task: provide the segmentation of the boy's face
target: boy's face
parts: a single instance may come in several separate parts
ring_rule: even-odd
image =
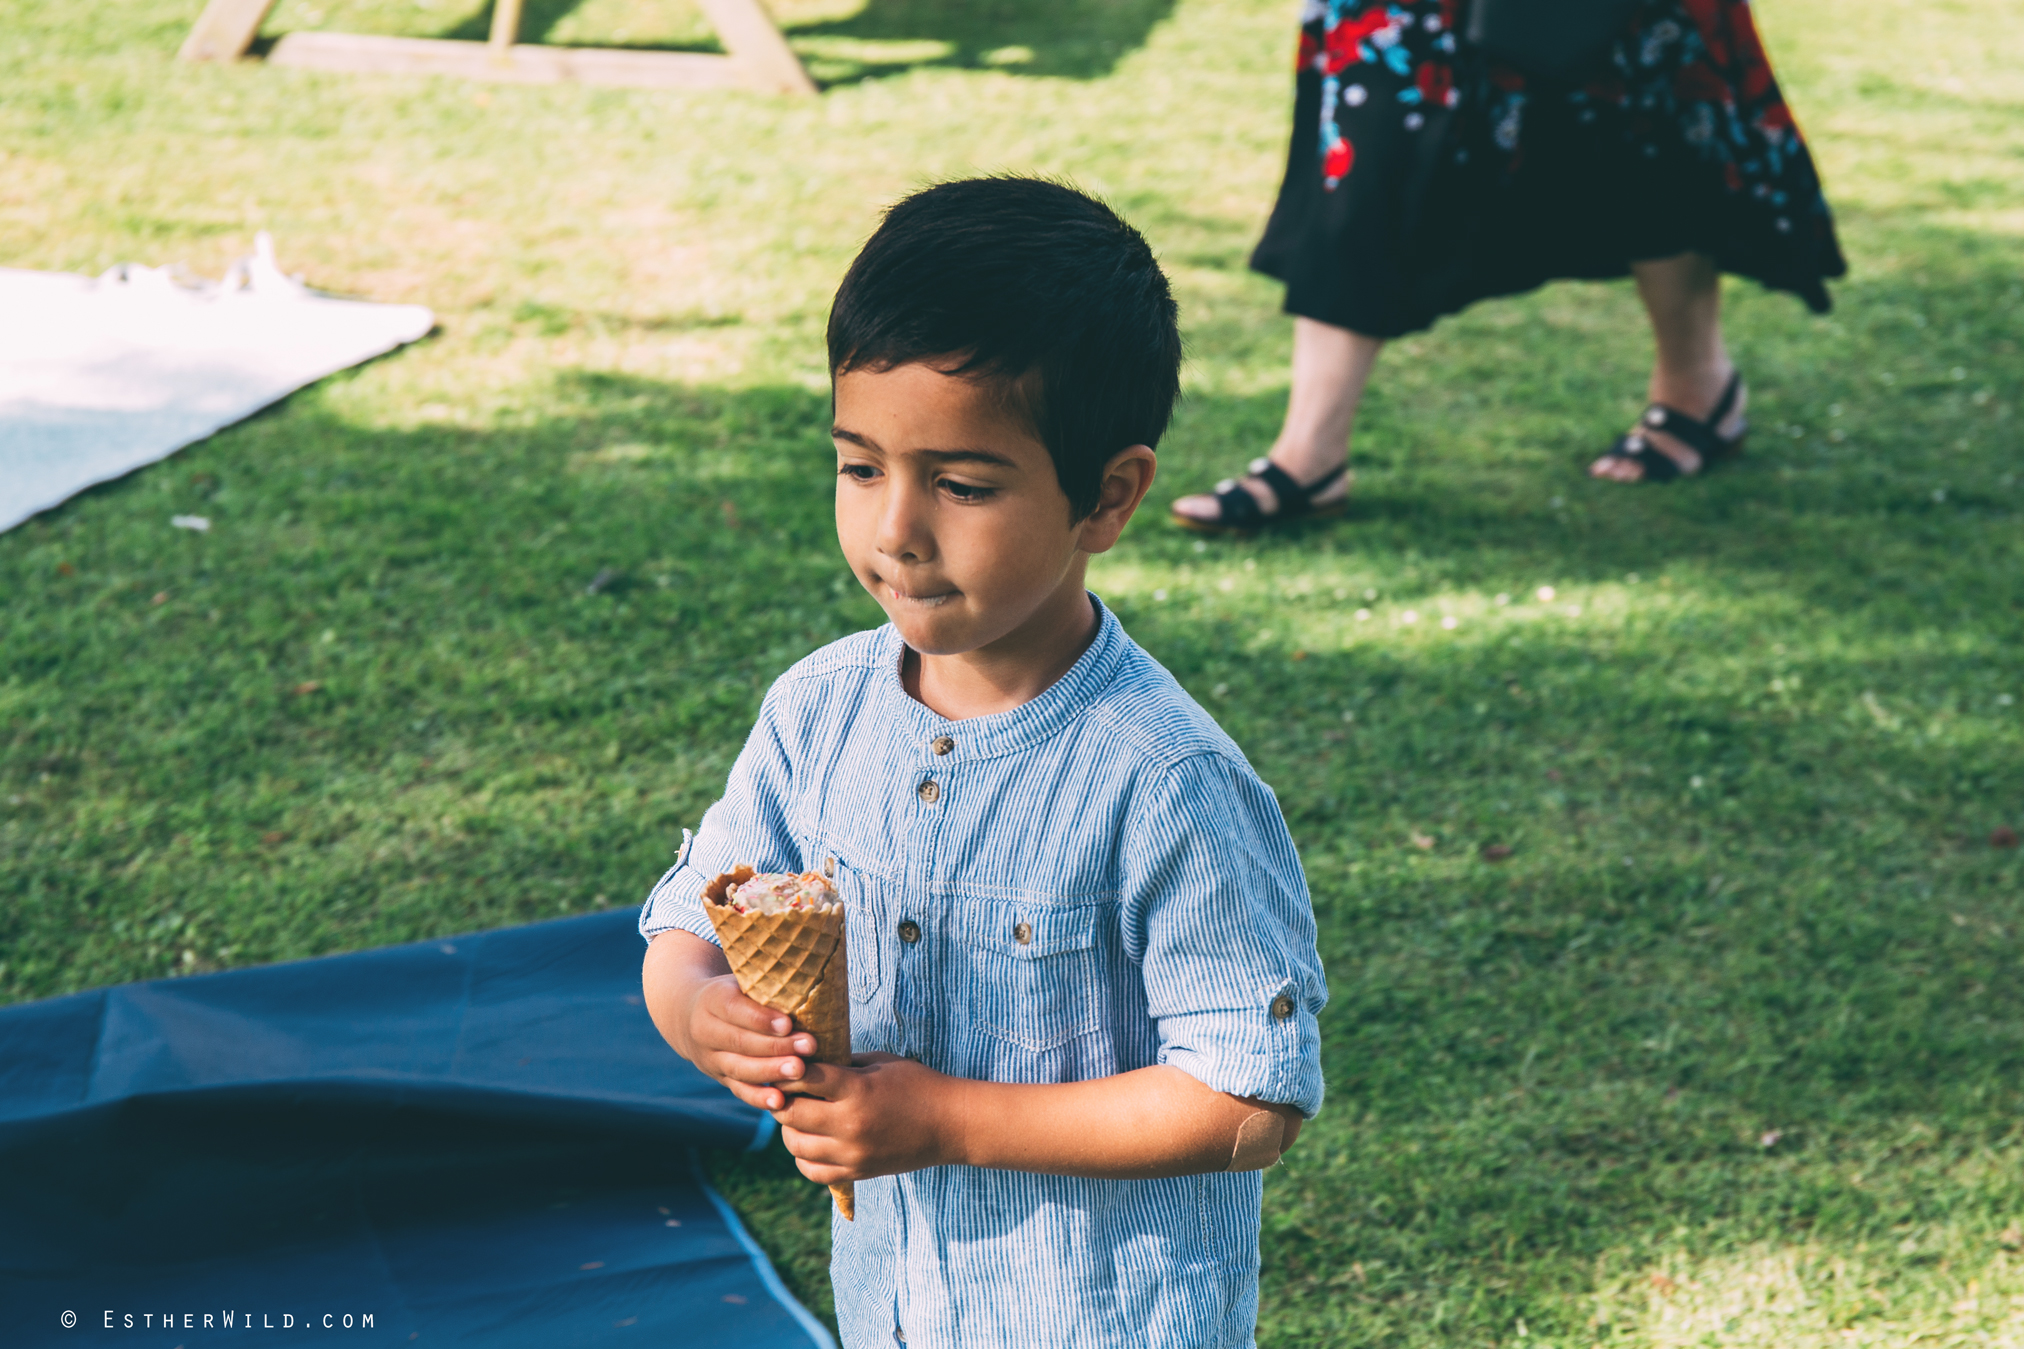
[[[1023,643],[1043,648],[1061,623],[1088,621],[1082,586],[1087,555],[1109,549],[1152,480],[1153,455],[1141,445],[1122,452],[1112,462],[1097,512],[1075,522],[1047,448],[1003,405],[994,387],[912,363],[880,371],[852,370],[835,379],[836,515],[841,548],[858,579],[881,605],[908,646],[928,656],[960,655],[996,647],[1011,657]]]

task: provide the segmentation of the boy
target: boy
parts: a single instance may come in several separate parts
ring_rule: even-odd
[[[830,318],[838,534],[846,560],[892,621],[810,655],[775,682],[725,791],[643,908],[645,1002],[670,1045],[745,1101],[773,1113],[802,1172],[816,1182],[856,1181],[856,1221],[833,1223],[836,1312],[848,1346],[1249,1346],[1256,1316],[1261,1177],[1322,1101],[1315,1018],[1326,997],[1304,876],[1275,800],[1227,737],[1082,585],[1089,556],[1110,549],[1153,481],[1156,446],[1177,396],[1180,344],[1167,283],[1143,239],[1104,206],[1051,182],[1002,178],[945,183],[895,205],[843,279]],[[809,1035],[738,992],[697,896],[708,880],[742,862],[775,872],[831,868],[846,909],[854,1065],[812,1064]]]

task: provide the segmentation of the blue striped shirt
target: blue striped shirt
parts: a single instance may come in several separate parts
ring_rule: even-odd
[[[1173,1065],[1218,1091],[1317,1110],[1323,1098],[1316,1016],[1327,997],[1305,878],[1275,798],[1216,724],[1100,605],[1100,633],[1070,671],[1040,696],[1006,713],[950,722],[910,697],[899,682],[903,642],[890,626],[841,640],[804,659],[774,683],[724,793],[642,909],[642,935],[678,928],[715,940],[698,895],[709,878],[742,862],[775,871],[819,869],[833,856],[846,911],[853,1049],[907,1055],[947,1075],[1036,1084],[1103,1078],[1153,1064]],[[858,1183],[856,1222],[835,1221],[832,1273],[845,1346],[980,1346],[1250,1346],[1256,1319],[1261,1173],[1220,1173],[1159,1180],[1096,1180],[947,1165]]]

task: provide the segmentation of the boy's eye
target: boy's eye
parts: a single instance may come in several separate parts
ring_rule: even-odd
[[[941,486],[958,500],[977,501],[986,499],[992,495],[994,489],[951,479],[942,479]]]
[[[874,467],[864,464],[844,464],[839,469],[839,476],[847,477],[860,482],[870,481],[877,476],[877,471]]]

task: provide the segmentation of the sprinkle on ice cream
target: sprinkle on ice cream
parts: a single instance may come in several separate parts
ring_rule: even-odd
[[[731,906],[740,913],[768,915],[800,910],[809,910],[839,902],[837,895],[830,882],[819,873],[811,871],[799,874],[785,873],[761,873],[734,887],[728,897]]]

